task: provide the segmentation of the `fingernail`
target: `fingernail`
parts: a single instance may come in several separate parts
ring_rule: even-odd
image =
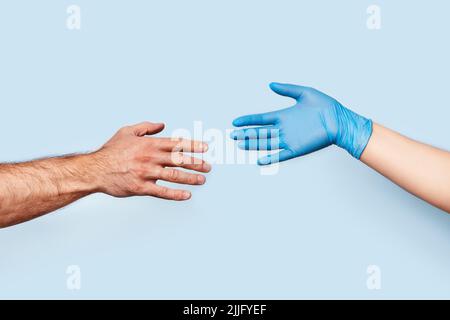
[[[206,180],[204,176],[199,175],[198,177],[197,175],[197,180],[199,184],[204,184]]]
[[[204,163],[203,165],[203,169],[207,171],[210,171],[211,169],[211,165],[207,163]]]
[[[191,193],[186,191],[184,191],[183,194],[183,199],[189,199],[191,197]]]
[[[207,151],[209,147],[208,144],[203,143],[202,146],[202,151],[206,152]]]

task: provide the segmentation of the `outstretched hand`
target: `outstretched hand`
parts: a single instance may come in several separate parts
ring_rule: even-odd
[[[164,128],[164,124],[145,122],[139,124],[122,128],[94,155],[99,165],[98,181],[100,191],[113,196],[122,197],[137,195],[148,195],[171,200],[188,200],[191,196],[189,191],[170,188],[156,184],[157,179],[180,184],[199,185],[204,184],[206,179],[204,175],[191,173],[175,168],[182,168],[205,173],[210,171],[211,166],[201,159],[184,154],[184,152],[193,153],[205,153],[208,148],[207,144],[197,141],[181,139],[154,137],[146,137],[161,132]]]
[[[282,150],[277,153],[260,158],[257,164],[266,165],[287,160],[314,152],[330,145],[335,144],[345,149],[358,160],[369,139],[372,131],[372,122],[343,107],[339,102],[327,95],[312,88],[288,84],[271,83],[270,88],[277,94],[295,99],[297,103],[290,107],[276,111],[266,113],[242,116],[233,121],[233,125],[237,127],[251,126],[255,127],[236,130],[231,133],[231,139],[240,140],[239,147],[246,150]]]

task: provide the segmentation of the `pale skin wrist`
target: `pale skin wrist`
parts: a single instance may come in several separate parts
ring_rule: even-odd
[[[450,153],[446,151],[413,140],[378,124],[374,123],[372,135],[360,159],[364,163],[412,194],[445,211],[450,213]]]

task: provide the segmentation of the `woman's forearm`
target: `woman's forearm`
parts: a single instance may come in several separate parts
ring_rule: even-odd
[[[450,153],[428,145],[415,141],[382,126],[374,123],[372,135],[360,159],[364,163],[409,192],[437,207],[450,213]]]
[[[236,140],[240,140],[238,147],[247,150],[267,150],[282,149],[277,153],[270,154],[258,160],[259,165],[267,165],[306,155],[334,144],[347,151],[355,158],[363,162],[406,190],[428,202],[450,213],[450,153],[410,139],[377,124],[345,107],[335,99],[315,89],[309,87],[278,83],[271,83],[270,88],[277,94],[295,99],[296,103],[290,107],[266,113],[242,116],[235,119],[232,124],[241,128],[231,132],[231,137]]]

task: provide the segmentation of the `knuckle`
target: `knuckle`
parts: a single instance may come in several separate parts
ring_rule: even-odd
[[[130,171],[136,176],[140,177],[144,177],[148,175],[148,170],[144,167],[140,165],[137,165],[130,169]]]
[[[162,176],[162,171],[161,173],[162,168],[158,168],[158,167],[151,166],[151,167],[145,169],[146,176],[145,178],[157,179]]]
[[[162,197],[168,197],[169,193],[169,189],[166,187],[161,187],[158,192],[158,195]]]
[[[157,139],[150,137],[147,138],[142,140],[143,142],[143,147],[146,151],[148,149],[152,149],[155,147],[159,147],[163,144],[162,143],[160,139]]]
[[[184,149],[185,139],[181,138],[175,138],[174,142],[173,151],[175,152],[179,152],[183,150]]]
[[[178,180],[179,178],[179,172],[176,170],[170,170],[168,173],[169,178],[172,180]]]
[[[182,150],[179,144],[178,143],[174,143],[170,142],[166,144],[167,146],[170,150],[170,152],[174,153],[179,152]]]
[[[134,184],[129,187],[129,191],[133,194],[141,194],[143,192],[143,188],[139,185],[138,184]]]
[[[120,133],[125,133],[129,131],[130,129],[130,127],[129,126],[125,126],[121,128],[117,131]]]
[[[173,154],[172,152],[171,159],[172,157],[172,162],[179,165],[183,165],[184,163],[184,158],[182,153],[178,152],[174,152]]]
[[[166,146],[165,140],[164,139],[156,138],[151,138],[150,136],[147,140],[149,141],[148,145],[154,145],[158,147],[162,147]]]

